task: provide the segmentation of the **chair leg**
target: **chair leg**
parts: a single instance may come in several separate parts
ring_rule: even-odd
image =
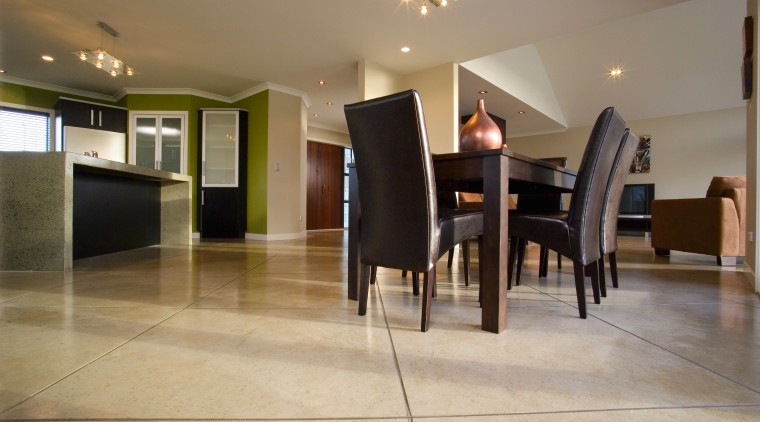
[[[600,304],[600,295],[599,280],[598,261],[594,261],[586,266],[586,274],[591,277],[592,287],[592,291],[595,304]]]
[[[600,292],[602,297],[607,297],[606,290],[606,281],[605,266],[604,255],[603,253],[598,261],[598,268],[599,282]]]
[[[558,253],[557,254],[557,266],[558,270],[561,270],[562,266],[562,255]]]
[[[576,288],[577,300],[580,318],[585,319],[587,318],[585,295],[585,283],[584,266],[577,262],[574,262],[574,275]]]
[[[375,284],[377,275],[377,267],[378,266],[374,265],[372,266],[371,267],[371,271],[370,282],[371,284]]]
[[[511,291],[512,285],[513,272],[515,265],[516,259],[517,237],[510,237],[509,242],[508,267],[508,284],[507,289]]]
[[[520,285],[522,267],[524,262],[524,258],[527,241],[521,238],[518,238],[517,245],[517,265],[515,277],[515,285]]]
[[[549,252],[548,248],[542,246],[540,247],[539,264],[539,278],[543,277],[547,277],[548,273],[548,262]]]
[[[454,251],[455,248],[453,247],[449,249],[448,253],[448,257],[447,268],[452,268],[453,263]]]
[[[412,274],[413,294],[415,296],[419,296],[419,273],[413,271]]]
[[[361,268],[360,281],[358,296],[359,294],[359,300],[358,315],[362,316],[366,315],[367,305],[368,299],[368,295],[371,273],[370,265],[361,264]]]
[[[406,278],[407,276],[407,272],[409,271],[405,270],[402,270],[402,278]]]
[[[431,310],[433,287],[435,283],[436,276],[435,267],[434,267],[423,275],[423,298],[421,322],[421,332],[427,332],[429,328],[429,323]]]
[[[465,281],[465,286],[469,286],[469,274],[470,252],[470,244],[468,238],[461,243],[461,248],[463,256],[464,273]]]
[[[612,252],[608,254],[609,260],[610,270],[612,281],[612,283],[614,288],[618,288],[618,278],[617,267],[616,252]]]

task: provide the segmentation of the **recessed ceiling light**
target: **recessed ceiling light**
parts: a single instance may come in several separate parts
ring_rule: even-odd
[[[327,104],[325,105],[332,106],[333,104],[333,102],[329,101],[325,103]]]
[[[488,93],[489,92],[485,90],[481,90],[477,92],[482,95],[483,95]]]
[[[5,69],[0,69],[0,74],[5,73],[6,73]]]
[[[623,72],[623,69],[620,67],[611,68],[609,73],[611,77],[618,77],[622,76]]]
[[[320,85],[325,85],[326,82],[323,80],[319,80],[318,83]]]
[[[525,114],[526,112],[522,110],[517,112],[519,113],[517,114]]]
[[[319,116],[316,112],[315,114],[314,112],[313,117],[318,117]]]
[[[54,61],[54,58],[48,55],[44,55],[40,57],[43,59],[43,60],[51,62]]]
[[[410,52],[410,47],[406,46],[405,46],[401,48],[401,52],[406,53]]]

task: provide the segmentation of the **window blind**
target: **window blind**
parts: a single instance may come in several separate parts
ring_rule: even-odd
[[[0,151],[47,151],[49,144],[49,116],[47,113],[16,109],[5,107],[0,107]]]

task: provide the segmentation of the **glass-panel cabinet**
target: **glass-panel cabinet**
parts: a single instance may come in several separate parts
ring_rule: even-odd
[[[132,113],[130,136],[130,163],[140,166],[178,173],[186,174],[186,113],[182,112],[178,114],[148,114],[140,112]]]
[[[248,114],[246,110],[236,109],[200,109],[199,115],[198,169],[201,180],[197,187],[199,232],[202,238],[241,238],[245,236],[247,217],[247,154]]]
[[[203,112],[202,157],[203,168],[202,173],[202,186],[207,187],[238,187],[238,156],[239,152],[238,111],[223,111],[207,111]]]

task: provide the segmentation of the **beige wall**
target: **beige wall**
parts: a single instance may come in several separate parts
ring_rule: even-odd
[[[304,235],[306,230],[306,113],[302,98],[272,90],[269,95],[268,146],[267,225],[267,239],[272,240],[291,238]],[[274,168],[279,164],[279,172]]]
[[[399,75],[371,62],[364,60],[359,63],[359,94],[364,100],[378,97],[409,89],[415,89],[419,92],[422,99],[431,151],[435,153],[445,153],[455,151],[458,143],[458,64],[450,63],[407,75]]]
[[[345,147],[351,147],[350,137],[345,133],[335,131],[328,129],[311,126],[308,126],[307,131],[307,138],[309,141],[313,141]]]
[[[718,175],[745,175],[746,151],[746,113],[744,107],[725,110],[627,122],[636,135],[650,135],[652,140],[651,149],[651,172],[647,174],[629,174],[625,183],[655,183],[655,198],[670,198],[703,197],[712,177]],[[578,168],[591,127],[570,128],[566,132],[560,133],[507,139],[509,148],[519,153],[535,157],[567,156],[569,168]]]

